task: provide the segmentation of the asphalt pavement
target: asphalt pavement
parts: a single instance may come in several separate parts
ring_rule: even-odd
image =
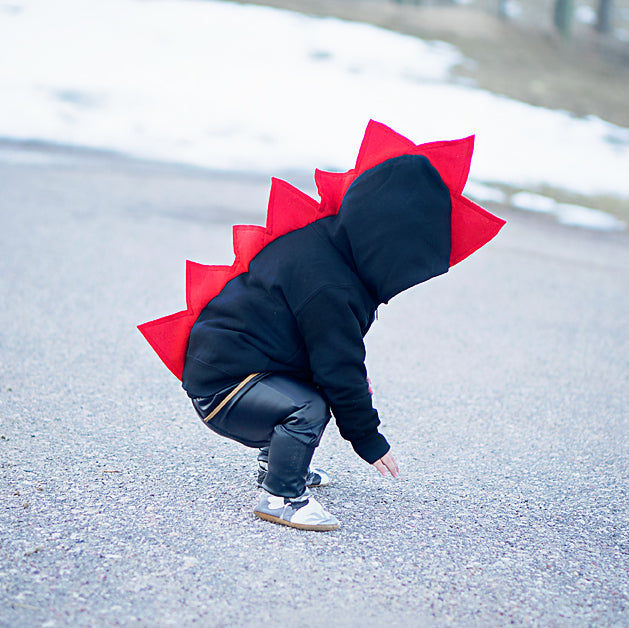
[[[302,532],[255,519],[255,452],[214,435],[197,419],[178,381],[167,371],[136,329],[138,324],[185,308],[185,259],[206,263],[231,263],[231,223],[264,222],[269,177],[242,173],[222,173],[134,161],[112,154],[3,143],[0,147],[0,621],[2,626],[394,626],[629,626],[629,542],[627,493],[629,469],[629,235],[565,227],[539,215],[498,210],[509,223],[492,243],[441,277],[404,293],[382,309],[367,338],[369,370],[385,433],[402,468],[400,480],[384,479],[356,456],[331,423],[314,461],[333,476],[332,486],[317,491],[320,501],[342,521],[339,532]],[[311,192],[311,174],[294,173],[290,181]]]

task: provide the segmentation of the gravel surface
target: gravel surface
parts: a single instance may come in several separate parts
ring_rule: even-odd
[[[333,485],[316,493],[343,524],[339,532],[311,534],[254,519],[256,452],[215,436],[200,423],[180,387],[134,328],[137,324],[184,308],[184,260],[229,264],[231,222],[263,222],[268,178],[131,162],[113,155],[5,145],[0,146],[0,626],[200,626],[350,626],[487,625],[620,626],[629,624],[629,542],[627,509],[629,385],[629,236],[563,227],[538,216],[502,211],[509,224],[491,245],[440,278],[407,292],[382,309],[368,339],[368,363],[386,433],[403,469],[399,481],[383,480],[329,427],[314,461],[333,475]],[[309,177],[291,177],[293,183],[311,186]]]

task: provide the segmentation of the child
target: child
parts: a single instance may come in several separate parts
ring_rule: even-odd
[[[251,251],[251,259],[243,264],[236,242],[236,261],[221,290],[198,311],[186,312],[192,321],[181,380],[198,414],[214,432],[260,450],[258,482],[262,491],[254,513],[260,518],[296,528],[321,531],[338,529],[339,521],[317,502],[307,487],[327,484],[325,473],[309,470],[310,461],[330,418],[330,408],[342,437],[348,440],[357,454],[384,475],[398,476],[398,466],[385,437],[379,431],[379,415],[373,407],[365,366],[364,337],[374,319],[376,308],[404,290],[443,273],[495,235],[504,222],[460,196],[469,168],[472,139],[416,146],[382,125],[370,122],[355,170],[341,175],[317,172],[317,182],[322,199],[314,219],[277,237],[270,211],[266,235]],[[140,328],[150,340],[149,330]]]

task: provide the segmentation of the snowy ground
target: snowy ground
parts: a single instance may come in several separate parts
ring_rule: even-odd
[[[546,185],[586,195],[629,196],[629,130],[595,118],[577,119],[566,113],[540,109],[452,81],[451,68],[467,62],[453,46],[440,42],[425,42],[365,25],[304,16],[262,7],[195,0],[110,0],[104,4],[81,0],[0,0],[0,138],[31,139],[117,150],[137,156],[214,168],[275,172],[291,169],[313,171],[315,167],[343,170],[351,168],[367,121],[373,117],[419,143],[476,134],[477,140],[469,193],[479,200],[500,200],[500,191],[486,183],[500,183],[528,190]],[[548,210],[564,222],[598,228],[621,229],[623,224],[601,212],[557,204]]]

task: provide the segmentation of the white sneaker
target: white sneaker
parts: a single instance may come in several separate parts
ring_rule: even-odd
[[[328,486],[331,480],[327,473],[323,470],[319,469],[314,469],[310,468],[308,474],[306,484],[308,487],[312,487],[316,488]]]
[[[337,530],[340,526],[339,521],[322,507],[310,494],[307,489],[305,494],[297,498],[288,498],[272,495],[266,491],[261,494],[254,513],[259,518],[279,524],[305,530],[318,531],[328,531]]]

